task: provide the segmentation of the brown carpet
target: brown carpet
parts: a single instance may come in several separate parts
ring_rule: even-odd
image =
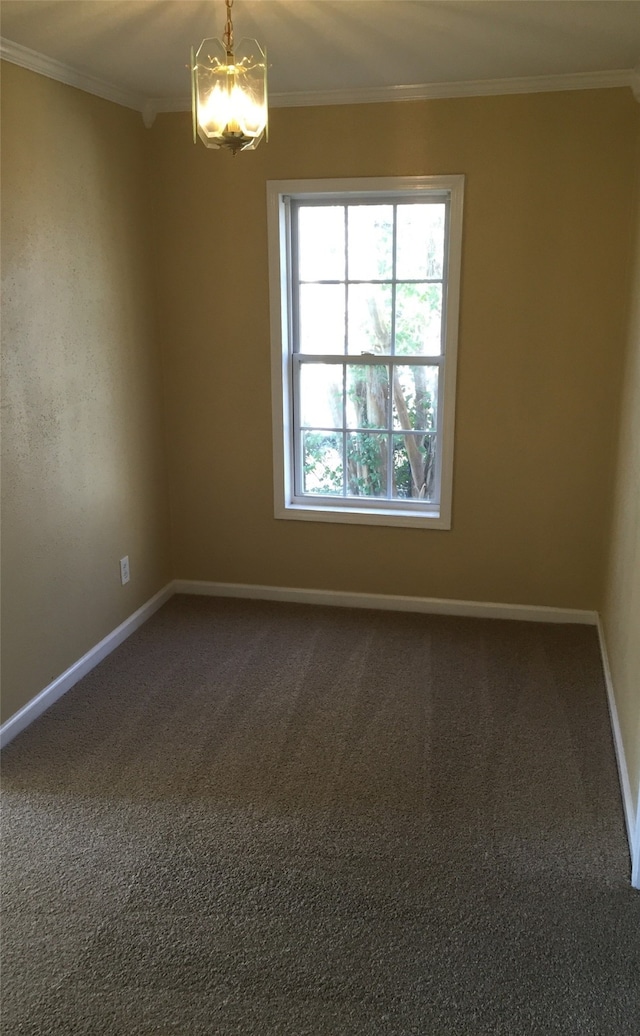
[[[3,1032],[7,1034],[160,1034],[240,1036],[517,1036],[634,1034],[640,1032],[640,896],[629,887],[629,863],[596,636],[594,628],[451,618],[177,596],[3,752]]]

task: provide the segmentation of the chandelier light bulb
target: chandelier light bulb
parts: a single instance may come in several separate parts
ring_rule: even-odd
[[[191,53],[193,134],[195,143],[198,137],[209,148],[231,150],[234,155],[239,151],[255,149],[267,133],[268,122],[266,52],[255,39],[242,38],[238,45],[234,44],[231,10],[234,0],[226,0],[227,19],[223,38],[204,39],[196,53]]]

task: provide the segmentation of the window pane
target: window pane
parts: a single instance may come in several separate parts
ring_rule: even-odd
[[[346,378],[347,401],[346,399],[347,428],[380,428],[384,429],[388,428],[389,380],[389,371],[386,366],[372,365],[356,365],[347,367]]]
[[[401,499],[407,498],[422,499],[430,502],[433,498],[435,483],[435,458],[436,434],[408,433],[403,435],[393,435],[393,497]]]
[[[348,278],[356,280],[384,279],[390,277],[392,272],[393,226],[393,205],[349,205],[348,210]]]
[[[353,354],[371,353],[378,354],[388,354],[391,350],[391,285],[365,284],[351,284],[348,289],[348,353]]]
[[[303,440],[303,492],[311,494],[334,495],[342,495],[343,485],[342,434],[308,431],[302,432]]]
[[[347,440],[347,494],[352,496],[387,497],[388,436],[380,433],[349,433]]]
[[[325,280],[343,280],[345,276],[345,211],[343,206],[312,206],[298,208],[298,246],[299,276],[302,281]]]
[[[343,428],[343,366],[333,364],[317,364],[300,364],[300,422],[302,426],[321,428]]]
[[[399,430],[435,430],[437,419],[438,377],[439,372],[437,367],[427,366],[402,366],[395,367],[393,385],[393,428]]]
[[[432,356],[441,354],[442,302],[442,284],[398,284],[396,291],[396,325],[395,350],[397,355],[411,355]]]
[[[401,279],[443,278],[444,254],[445,204],[410,204],[397,206],[397,247],[396,276]]]
[[[344,304],[345,294],[343,285],[301,285],[299,296],[299,351],[303,353],[318,354],[344,354],[345,320]]]

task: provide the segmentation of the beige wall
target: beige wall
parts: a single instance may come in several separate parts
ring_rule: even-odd
[[[166,482],[161,421],[159,364],[155,333],[147,237],[147,184],[145,180],[145,134],[140,115],[6,63],[2,65],[2,285],[3,289],[2,532],[3,719],[9,717],[168,582],[169,574]],[[131,583],[120,587],[119,557],[130,555]]]
[[[144,131],[139,115],[6,64],[3,68],[3,686],[5,719],[173,577],[589,608],[602,603],[619,400],[624,361],[637,104],[628,90],[273,111],[271,141],[256,152],[234,158],[191,145],[189,115],[160,116],[151,131]],[[268,288],[265,186],[267,179],[464,172],[466,187],[453,525],[450,532],[280,521],[273,519]],[[630,628],[618,650],[616,615],[628,611],[621,585],[633,542],[627,503],[619,496],[605,617],[613,665],[620,673],[620,714],[626,732],[635,725]],[[174,563],[169,561],[158,343],[163,353]],[[619,494],[634,463],[623,438]],[[132,582],[120,588],[118,558],[131,557]],[[637,404],[626,402],[625,421],[637,420]]]
[[[618,714],[635,810],[640,783],[640,107],[636,113],[637,135],[637,184],[635,226],[635,259],[630,278],[630,297],[627,352],[616,468],[616,487],[610,536],[610,547],[602,619]]]
[[[272,111],[271,141],[254,152],[233,157],[191,144],[189,114],[160,115],[150,134],[155,188],[160,327],[167,374],[168,434],[176,576],[182,578],[587,608],[599,607],[604,566],[606,521],[622,367],[628,236],[633,180],[633,130],[637,105],[629,89]],[[464,172],[466,188],[452,531],[429,531],[286,521],[273,519],[268,288],[265,186],[267,179]]]

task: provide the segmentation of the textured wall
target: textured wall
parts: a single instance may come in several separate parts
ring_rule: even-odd
[[[147,188],[144,157],[145,132],[139,115],[4,62],[2,114],[2,285],[3,289],[2,544],[3,719],[15,712],[164,585],[169,577],[166,485],[160,401],[160,369],[155,336],[147,234]],[[132,577],[126,588],[119,584],[119,557],[129,553]]]
[[[601,603],[624,345],[637,104],[626,90],[273,111],[271,143],[236,159],[191,145],[189,115],[161,116],[149,134],[136,114],[9,65],[3,67],[3,716],[8,717],[174,576],[178,577],[593,608]],[[270,364],[265,186],[267,178],[440,173],[467,174],[453,528],[444,532],[275,521],[272,508]],[[628,386],[605,620],[629,757],[638,772],[632,623],[639,589],[628,573],[637,543],[633,481],[638,403]],[[175,563],[169,568],[159,364],[154,316],[164,353]],[[117,559],[129,553],[133,581],[121,589]],[[149,262],[147,231],[151,232],[155,265]]]
[[[375,105],[273,110],[269,144],[237,158],[191,144],[189,114],[161,115],[152,130],[161,333],[167,373],[168,434],[176,577],[587,608],[599,606],[604,565],[607,500],[611,491],[617,403],[622,369],[628,233],[633,187],[633,133],[636,105],[630,90],[597,91]],[[268,288],[265,185],[268,179],[464,172],[466,182],[452,531],[381,528],[277,520],[273,519]]]
[[[640,107],[636,114],[637,132],[637,180],[635,230],[635,263],[631,270],[627,360],[622,399],[614,500],[605,596],[602,617],[613,684],[635,807],[640,786]]]

